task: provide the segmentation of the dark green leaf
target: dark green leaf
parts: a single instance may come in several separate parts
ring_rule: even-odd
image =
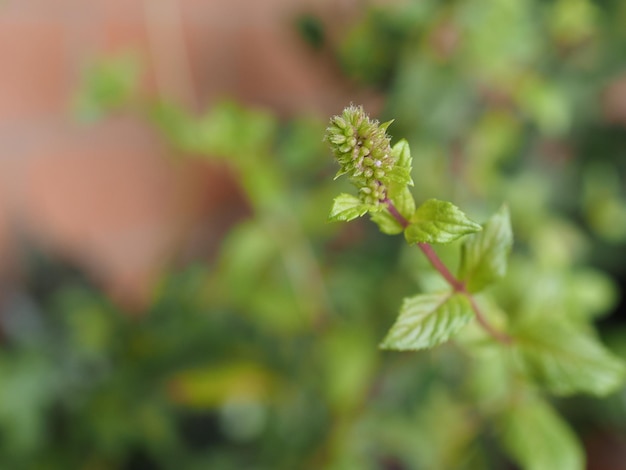
[[[503,442],[506,449],[522,468],[526,470],[581,470],[585,468],[584,453],[575,435],[568,426],[554,411],[550,406],[543,402],[534,400],[528,403],[518,403],[504,416]]]
[[[463,244],[459,277],[466,285],[469,292],[478,292],[505,275],[507,266],[507,259],[513,243],[513,238],[508,208],[504,206],[484,224],[482,232],[470,236]]]
[[[380,346],[385,349],[406,350],[416,350],[430,348],[446,341],[457,332],[474,316],[466,296],[447,292],[437,294],[422,294],[404,300],[399,316]]]
[[[464,235],[476,232],[481,230],[481,226],[471,220],[459,209],[451,203],[434,199],[430,199],[420,206],[415,212],[411,220],[411,225],[405,229],[405,238],[410,243],[448,243],[457,239]]]
[[[568,395],[580,392],[584,392],[600,396],[609,394],[621,386],[626,378],[626,368],[623,362],[611,353],[590,333],[579,329],[570,324],[550,320],[525,325],[515,332],[515,350],[525,371],[536,380],[557,395]]]

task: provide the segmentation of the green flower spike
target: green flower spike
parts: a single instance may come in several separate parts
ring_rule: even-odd
[[[387,200],[390,173],[394,167],[395,163],[390,144],[390,138],[385,132],[391,121],[380,125],[378,121],[373,121],[366,115],[361,106],[350,106],[343,111],[342,115],[331,118],[330,125],[327,129],[325,139],[330,145],[332,151],[341,167],[336,177],[346,174],[359,191],[359,198],[362,203],[373,208],[377,207]]]

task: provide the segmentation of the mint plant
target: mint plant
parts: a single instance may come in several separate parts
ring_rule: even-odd
[[[349,221],[367,214],[383,233],[394,235],[402,233],[409,244],[417,246],[448,285],[448,289],[423,293],[404,299],[397,319],[380,345],[383,349],[410,351],[432,348],[453,338],[476,362],[474,371],[491,366],[498,387],[477,392],[477,404],[486,399],[497,404],[492,410],[504,449],[522,466],[529,469],[584,469],[583,452],[573,433],[552,409],[544,397],[542,390],[561,397],[583,392],[602,397],[615,391],[623,384],[626,373],[625,364],[605,348],[595,334],[589,317],[574,321],[568,317],[508,314],[499,308],[487,289],[505,276],[513,239],[509,210],[505,205],[481,225],[473,221],[460,209],[450,202],[430,199],[417,206],[409,188],[413,185],[410,149],[405,139],[392,146],[386,131],[391,122],[381,123],[369,118],[361,106],[349,106],[341,114],[331,118],[325,137],[340,167],[336,177],[346,175],[357,190],[356,195],[343,193],[335,198],[329,217],[331,221]],[[432,245],[447,244],[462,239],[458,272],[454,274],[438,256]],[[487,353],[493,363],[485,363],[485,351],[494,351]],[[480,330],[469,327],[473,319]]]
[[[573,431],[553,407],[551,396],[567,396],[579,392],[602,396],[619,387],[624,367],[597,339],[591,322],[610,310],[615,299],[610,278],[581,255],[585,237],[547,199],[555,175],[520,165],[524,173],[484,170],[495,160],[481,160],[501,141],[502,111],[476,122],[468,150],[475,153],[446,159],[446,134],[408,125],[407,114],[388,108],[405,136],[410,136],[414,162],[406,140],[392,146],[386,125],[373,122],[356,106],[332,121],[326,140],[337,150],[341,174],[358,188],[337,197],[330,218],[347,221],[368,214],[386,235],[404,234],[410,245],[367,229],[367,224],[321,224],[339,184],[326,176],[331,166],[321,138],[327,123],[311,117],[280,120],[269,111],[218,102],[198,115],[166,101],[126,93],[122,78],[109,81],[117,96],[127,96],[127,107],[156,126],[177,161],[188,158],[208,167],[226,167],[246,207],[228,226],[213,255],[193,264],[185,274],[173,269],[167,276],[172,295],[158,295],[153,309],[155,331],[138,332],[165,349],[160,355],[150,352],[154,368],[165,371],[155,379],[175,392],[169,399],[186,414],[198,408],[215,415],[223,443],[202,463],[203,467],[240,468],[254,463],[269,468],[375,469],[392,466],[438,470],[508,468],[507,457],[526,469],[583,469],[585,456],[575,433],[589,440],[586,428]],[[612,423],[626,423],[619,394],[607,400],[584,399],[584,414],[598,427],[609,413]],[[184,456],[184,465],[201,464],[191,452],[159,445],[154,452],[159,460]],[[101,115],[116,109],[97,88],[83,94]],[[170,369],[170,355],[177,355],[188,350],[188,361]],[[406,296],[399,320],[386,315]],[[494,206],[508,201],[491,219],[481,206]],[[554,404],[569,417],[567,401]],[[137,385],[123,386],[130,400]],[[515,223],[515,245],[513,250],[510,212]],[[395,350],[419,350],[420,354],[396,354]],[[447,200],[459,203],[471,218]],[[493,444],[497,438],[508,457]],[[387,353],[376,351],[381,342]]]

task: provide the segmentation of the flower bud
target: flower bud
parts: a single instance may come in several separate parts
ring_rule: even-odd
[[[365,204],[379,205],[386,197],[388,183],[386,178],[396,161],[391,155],[390,138],[378,121],[372,120],[366,115],[361,106],[351,106],[343,110],[342,116],[335,116],[330,120],[330,124],[326,131],[325,139],[329,144],[334,155],[341,167],[337,175],[347,174],[351,181],[359,190],[359,195]]]

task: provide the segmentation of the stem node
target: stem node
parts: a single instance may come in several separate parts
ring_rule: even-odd
[[[469,300],[471,307],[475,314],[476,319],[483,329],[500,343],[509,345],[513,339],[505,333],[497,330],[489,323],[479,307],[474,297],[467,290],[465,283],[454,276],[447,267],[440,259],[431,245],[427,243],[418,243],[417,245],[421,250],[429,261],[432,266],[437,270],[448,283],[454,291],[463,295]],[[385,204],[389,212],[400,224],[403,228],[407,228],[410,224],[408,220],[401,214],[390,199],[386,198],[382,201]]]

